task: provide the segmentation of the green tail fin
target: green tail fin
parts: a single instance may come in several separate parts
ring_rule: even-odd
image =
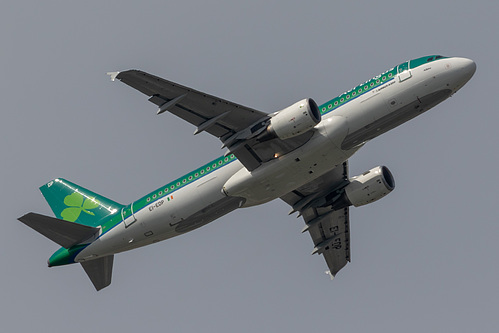
[[[107,219],[112,215],[119,213],[123,206],[120,204],[77,185],[61,178],[58,178],[39,188],[57,218],[67,221],[74,222],[88,226],[96,227],[102,224],[103,220]]]

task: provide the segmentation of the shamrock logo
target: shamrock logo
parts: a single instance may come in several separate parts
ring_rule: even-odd
[[[95,214],[89,210],[99,207],[99,202],[94,198],[86,198],[84,199],[83,195],[77,192],[74,192],[64,198],[64,204],[69,208],[64,209],[61,214],[62,218],[67,221],[74,222],[80,217],[81,211],[92,216],[95,216]]]

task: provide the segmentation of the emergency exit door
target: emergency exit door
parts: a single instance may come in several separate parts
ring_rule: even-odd
[[[405,63],[399,65],[398,68],[398,72],[399,82],[405,81],[406,80],[412,77],[412,75],[409,66],[409,62],[405,62]]]

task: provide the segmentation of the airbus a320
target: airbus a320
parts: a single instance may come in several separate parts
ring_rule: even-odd
[[[350,260],[350,243],[349,206],[359,207],[377,201],[392,191],[395,186],[394,178],[386,166],[378,166],[352,178],[348,171],[348,159],[370,140],[425,112],[450,97],[465,85],[475,73],[476,65],[471,59],[433,55],[404,62],[340,95],[321,105],[310,98],[303,99],[284,109],[270,114],[215,97],[138,70],[108,73],[113,81],[118,80],[148,96],[150,102],[158,106],[158,114],[169,112],[196,126],[195,134],[205,132],[219,138],[226,154],[126,205],[120,204],[62,178],[54,179],[39,188],[56,216],[52,217],[30,212],[18,219],[61,246],[48,260],[49,267],[80,263],[97,290],[107,287],[111,282],[114,254],[158,242],[191,231],[239,208],[259,205],[279,198],[290,206],[290,214],[296,212],[303,217],[305,224],[303,231],[309,233],[313,241],[312,254],[323,255],[332,279]]]

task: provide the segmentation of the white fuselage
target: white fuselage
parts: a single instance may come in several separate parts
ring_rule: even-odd
[[[324,114],[320,123],[313,129],[314,134],[310,140],[302,146],[287,154],[279,156],[250,172],[240,162],[236,160],[174,192],[174,200],[165,204],[165,198],[151,200],[149,205],[135,212],[133,223],[124,221],[102,235],[77,255],[77,262],[124,251],[164,240],[197,228],[237,208],[262,204],[280,197],[326,173],[345,161],[369,140],[420,114],[449,97],[464,85],[473,76],[475,65],[471,60],[460,58],[446,58],[412,69],[408,78],[406,73],[396,75],[393,79],[332,111]]]

